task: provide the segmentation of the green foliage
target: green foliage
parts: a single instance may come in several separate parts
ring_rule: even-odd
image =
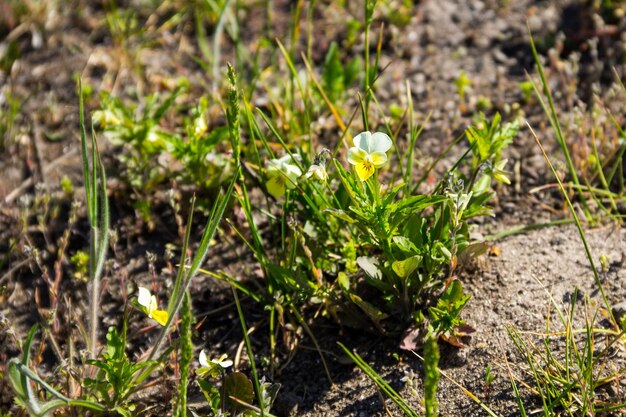
[[[255,389],[253,383],[244,373],[236,372],[225,374],[224,369],[218,366],[212,369],[216,371],[203,374],[204,378],[197,380],[197,385],[205,398],[213,416],[244,416],[248,417],[267,416],[271,416],[270,410],[276,398],[280,385],[267,382],[263,380],[259,381],[259,394],[262,399],[263,404],[260,408],[253,405],[255,394]],[[218,386],[218,380],[221,380],[221,386]]]
[[[454,82],[457,88],[457,93],[461,102],[465,102],[466,95],[471,88],[471,81],[467,75],[466,71],[461,71],[461,72]]]
[[[495,380],[495,376],[492,372],[492,368],[488,363],[485,369],[484,379],[484,383],[485,387],[486,387],[490,386],[493,381]]]
[[[90,358],[94,358],[98,341],[98,325],[99,321],[98,312],[100,292],[100,281],[102,276],[108,248],[110,223],[109,214],[109,208],[105,170],[101,160],[97,145],[95,134],[92,125],[91,138],[91,154],[89,156],[84,115],[84,99],[81,80],[79,77],[78,82],[79,106],[79,119],[81,135],[81,149],[83,176],[86,196],[88,218],[90,226],[89,245],[89,266],[88,289],[90,305],[89,316],[89,328],[90,336],[87,344]]]
[[[179,355],[180,377],[178,387],[178,391],[176,404],[173,415],[176,417],[186,417],[187,413],[187,404],[188,382],[190,371],[190,367],[193,357],[192,329],[193,323],[193,314],[191,308],[191,298],[188,291],[185,295],[181,309],[181,321],[179,329],[180,335],[180,357]]]
[[[437,337],[429,332],[424,345],[424,393],[425,415],[428,417],[436,417],[438,413],[438,402],[436,397],[438,384],[440,376],[438,365],[439,363],[439,350],[437,342]]]
[[[185,90],[185,84],[180,84],[162,100],[159,94],[153,94],[147,97],[143,106],[139,107],[135,105],[126,106],[120,99],[103,92],[101,98],[101,109],[94,112],[92,118],[94,124],[105,130],[105,135],[114,145],[122,147],[123,151],[118,154],[123,168],[121,175],[134,189],[148,192],[165,179],[167,174],[165,167],[154,163],[156,158],[169,147],[175,152],[182,147],[182,140],[166,130],[160,124],[167,114],[174,109],[176,98]]]
[[[470,299],[469,295],[464,294],[460,281],[453,280],[437,301],[437,306],[428,308],[430,322],[435,333],[449,337],[453,336],[456,329],[466,323],[461,319],[460,314],[462,310]]]
[[[193,123],[186,123],[186,140],[177,135],[169,135],[167,143],[167,150],[183,166],[177,175],[184,183],[194,184],[208,190],[214,190],[227,183],[234,173],[234,167],[230,158],[224,154],[218,151],[221,144],[223,144],[228,136],[227,127],[221,126],[208,131],[204,117],[208,103],[207,98],[202,98],[197,107],[192,113]]]
[[[228,129],[224,126],[209,127],[207,120],[208,109],[211,103],[207,97],[201,97],[196,105],[189,112],[177,105],[178,98],[183,95],[187,88],[187,81],[181,80],[173,90],[163,97],[158,94],[151,94],[143,100],[142,106],[126,105],[118,98],[102,92],[101,109],[93,113],[94,123],[103,129],[107,138],[115,145],[121,147],[122,151],[116,154],[121,163],[122,169],[121,175],[142,199],[162,183],[172,178],[184,183],[198,186],[205,190],[215,191],[228,182],[236,170],[231,158],[224,153],[228,137]],[[149,216],[150,210],[147,201],[141,200],[135,204]]]
[[[579,302],[578,289],[573,292],[571,304],[562,309],[552,297],[549,290],[545,289],[563,331],[554,332],[551,317],[547,317],[545,333],[539,341],[533,340],[530,335],[523,334],[511,326],[506,326],[510,337],[526,365],[523,369],[532,382],[529,388],[532,394],[538,396],[541,403],[543,414],[547,416],[564,415],[597,415],[617,413],[626,408],[626,404],[613,397],[610,401],[603,401],[599,391],[623,377],[624,371],[608,366],[609,347],[624,338],[624,331],[602,329],[595,326],[600,317],[597,305],[585,297],[583,308],[583,326],[577,329],[575,316]],[[521,413],[527,415],[515,381],[522,378],[511,373],[510,378],[517,397]]]
[[[30,416],[37,417],[44,417],[50,415],[54,410],[69,406],[82,407],[97,411],[106,411],[102,405],[90,401],[82,400],[73,400],[63,395],[38,376],[36,372],[32,371],[29,367],[31,345],[34,339],[38,326],[34,325],[30,330],[26,339],[23,345],[22,360],[15,358],[11,359],[8,363],[7,370],[7,376],[16,394],[15,400],[17,404],[26,409]],[[46,392],[51,398],[46,401],[40,399],[37,391],[33,389],[31,381],[38,383]]]
[[[116,412],[123,416],[131,417],[135,405],[128,402],[130,395],[134,393],[139,385],[144,381],[159,364],[157,361],[147,360],[134,363],[128,359],[125,351],[126,339],[126,330],[125,325],[120,335],[115,327],[110,327],[107,334],[107,347],[101,358],[88,360],[87,363],[96,367],[98,371],[95,378],[84,378],[83,385],[100,404],[105,404],[108,410]]]
[[[414,410],[413,410],[403,397],[396,392],[375,370],[356,353],[351,351],[341,343],[338,343],[343,350],[366,375],[394,402],[407,417],[417,417],[420,415]],[[433,339],[435,344],[437,339]],[[438,353],[437,355],[437,363],[438,361]],[[436,389],[436,383],[435,381],[435,391]]]
[[[340,100],[345,94],[347,90],[356,80],[360,72],[362,65],[361,59],[358,57],[353,58],[344,65],[342,62],[337,43],[333,41],[330,46],[326,54],[322,68],[322,87],[330,101],[334,103]]]
[[[0,99],[0,150],[4,150],[7,145],[12,142],[15,132],[15,123],[20,111],[21,105],[21,101],[16,97],[7,92],[4,95],[4,100]],[[0,57],[0,68],[3,67],[3,61],[11,49],[10,45],[8,50],[4,58]]]
[[[80,250],[70,257],[70,262],[74,268],[74,277],[78,279],[83,281],[87,281],[88,273],[89,255],[86,251]]]
[[[461,283],[453,278],[460,255],[475,256],[484,250],[484,245],[471,239],[468,221],[473,218],[492,214],[488,204],[493,195],[491,188],[492,180],[508,183],[501,156],[503,149],[510,144],[517,131],[517,123],[501,124],[498,114],[491,123],[482,118],[477,126],[470,127],[466,133],[471,146],[471,161],[466,152],[429,194],[418,194],[417,187],[407,186],[408,179],[391,186],[376,173],[368,173],[365,181],[360,176],[366,171],[347,171],[336,158],[330,164],[331,151],[322,151],[313,158],[306,173],[299,177],[293,172],[305,172],[302,154],[293,151],[278,137],[287,154],[279,159],[272,159],[265,165],[272,168],[272,175],[284,175],[285,182],[292,183],[279,194],[270,192],[268,198],[278,198],[282,208],[280,216],[269,220],[277,223],[275,239],[281,244],[281,251],[270,257],[255,223],[246,192],[238,197],[252,230],[252,242],[246,241],[261,264],[265,277],[265,294],[245,287],[246,294],[256,293],[256,298],[273,307],[278,298],[283,307],[305,304],[322,299],[327,314],[346,324],[357,326],[370,325],[382,332],[402,333],[407,327],[425,325],[424,316],[428,315],[437,334],[454,341],[455,331],[464,323],[459,315],[470,297],[463,294]],[[268,168],[265,180],[269,191],[272,179]],[[372,156],[360,156],[363,165]],[[357,152],[354,147],[349,153],[349,158]],[[268,143],[260,131],[262,143]],[[401,166],[400,173],[410,172]]]
[[[476,168],[482,164],[490,162],[494,165],[500,161],[503,149],[510,145],[515,137],[519,128],[519,122],[515,121],[501,126],[501,117],[497,112],[490,124],[482,113],[474,126],[469,127],[466,131],[466,134],[472,148],[472,168]]]

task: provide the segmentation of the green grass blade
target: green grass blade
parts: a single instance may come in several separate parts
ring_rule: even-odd
[[[414,411],[404,398],[397,393],[381,376],[358,355],[349,350],[346,346],[339,342],[337,343],[343,350],[355,363],[392,401],[399,407],[406,416],[411,417],[417,417],[420,415],[415,411]]]
[[[266,416],[262,392],[256,367],[254,353],[251,345],[245,320],[236,289],[231,287],[236,305],[239,320],[242,328],[243,336],[250,363],[251,369],[253,376],[253,382],[255,386],[255,390],[260,409],[260,413],[262,417]]]
[[[547,106],[534,81],[528,77],[532,85],[539,102],[542,108],[548,117],[551,125],[555,133],[557,141],[565,158],[569,173],[574,183],[578,186],[580,184],[576,170],[567,146],[557,114],[547,80],[529,27],[528,31],[530,44],[538,73],[539,74],[543,90],[548,102]],[[589,219],[590,213],[584,198],[581,199],[585,214]]]
[[[191,363],[193,359],[193,346],[192,337],[193,315],[191,307],[191,298],[188,291],[186,292],[184,298],[181,310],[180,339],[180,359],[179,363],[180,367],[180,374],[177,397],[176,406],[174,412],[174,416],[179,417],[186,417],[187,413],[187,405],[188,383]]]
[[[197,272],[207,255],[210,243],[216,232],[233,192],[234,186],[240,175],[240,167],[235,173],[226,192],[219,195],[213,207],[211,214],[208,219],[199,246],[188,270],[183,273],[183,278],[178,288],[178,293],[172,295],[175,301],[168,303],[168,320],[161,330],[157,339],[147,359],[152,360],[156,355],[162,342],[169,331],[183,301],[184,295]],[[185,264],[181,264],[179,268],[185,268]]]
[[[612,312],[611,307],[606,296],[597,268],[593,259],[589,245],[587,241],[586,236],[577,214],[561,180],[557,173],[539,139],[530,125],[527,124],[540,148],[543,155],[558,183],[562,194],[566,201],[567,205],[574,220],[583,244],[587,258],[593,271],[595,283],[599,290],[604,301],[607,313],[610,317],[613,324],[617,326],[615,319]]]

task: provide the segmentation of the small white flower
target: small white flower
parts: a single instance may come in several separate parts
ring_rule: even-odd
[[[197,371],[201,375],[215,371],[217,369],[225,369],[233,365],[233,361],[228,359],[226,354],[221,355],[218,359],[213,359],[209,360],[205,351],[201,350],[199,357],[199,361],[201,368]]]
[[[380,132],[373,133],[366,131],[359,134],[352,139],[355,146],[348,150],[347,158],[349,163],[355,166],[357,174],[362,181],[366,181],[376,171],[374,170],[383,167],[387,161],[387,156],[386,152],[391,148],[392,144],[391,138],[387,134]]]
[[[278,159],[271,159],[266,164],[266,172],[269,179],[266,184],[269,193],[276,198],[282,197],[285,193],[286,189],[291,189],[295,188],[297,178],[302,175],[302,171],[293,161],[292,157],[288,154]]]
[[[304,175],[305,179],[313,178],[319,181],[324,182],[328,179],[328,174],[324,166],[316,164],[312,164]]]

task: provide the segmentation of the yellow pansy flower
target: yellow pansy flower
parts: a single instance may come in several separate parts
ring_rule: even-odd
[[[164,326],[168,319],[168,312],[163,310],[158,310],[158,306],[157,301],[155,295],[151,294],[149,290],[143,287],[138,288],[139,291],[137,299],[137,302],[144,313],[161,325]]]
[[[355,166],[357,174],[362,181],[365,181],[372,176],[375,170],[384,166],[387,161],[387,156],[386,152],[391,148],[392,144],[391,138],[387,134],[380,132],[373,133],[366,131],[360,133],[352,139],[355,146],[349,149],[347,155],[348,162]]]
[[[266,186],[269,193],[276,198],[282,197],[285,193],[286,189],[291,189],[295,188],[297,178],[302,175],[302,171],[293,161],[291,155],[286,155],[278,159],[271,159],[266,164],[266,171],[268,179]]]

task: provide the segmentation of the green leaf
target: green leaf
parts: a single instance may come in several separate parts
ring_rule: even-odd
[[[392,239],[393,243],[395,244],[397,248],[404,252],[411,253],[416,253],[419,251],[418,250],[414,243],[408,238],[404,236],[394,236]]]
[[[434,205],[446,200],[447,198],[446,196],[436,195],[431,196],[423,195],[419,195],[405,198],[398,202],[390,205],[390,211],[393,212],[408,211],[412,214],[415,212],[424,210],[426,208]]]
[[[348,292],[350,291],[350,280],[347,274],[343,272],[339,272],[338,276],[337,277],[337,281],[340,287],[343,291]]]
[[[205,397],[210,408],[214,415],[218,415],[220,411],[221,399],[220,391],[207,380],[197,380],[196,382]]]
[[[108,358],[113,359],[121,359],[125,357],[125,350],[124,341],[114,326],[110,326],[108,330],[106,338],[107,340],[107,352]]]
[[[260,383],[261,391],[263,399],[264,410],[267,414],[269,412],[278,394],[281,384],[277,383],[272,383],[262,380]]]
[[[419,265],[421,261],[422,257],[418,255],[416,255],[400,261],[396,261],[392,263],[392,268],[397,275],[401,278],[405,278],[409,276],[412,272],[416,270]]]
[[[379,325],[381,321],[389,317],[388,313],[385,313],[372,304],[364,300],[360,297],[354,294],[350,294],[351,301],[359,307],[373,322]]]
[[[328,208],[328,209],[323,210],[323,213],[327,213],[351,224],[356,223],[356,220],[355,220],[347,213],[343,210],[337,209]]]
[[[242,409],[242,406],[233,400],[232,397],[251,405],[255,396],[252,382],[248,379],[246,375],[240,372],[236,372],[225,376],[222,389],[224,394],[224,402],[227,408],[237,411]]]

